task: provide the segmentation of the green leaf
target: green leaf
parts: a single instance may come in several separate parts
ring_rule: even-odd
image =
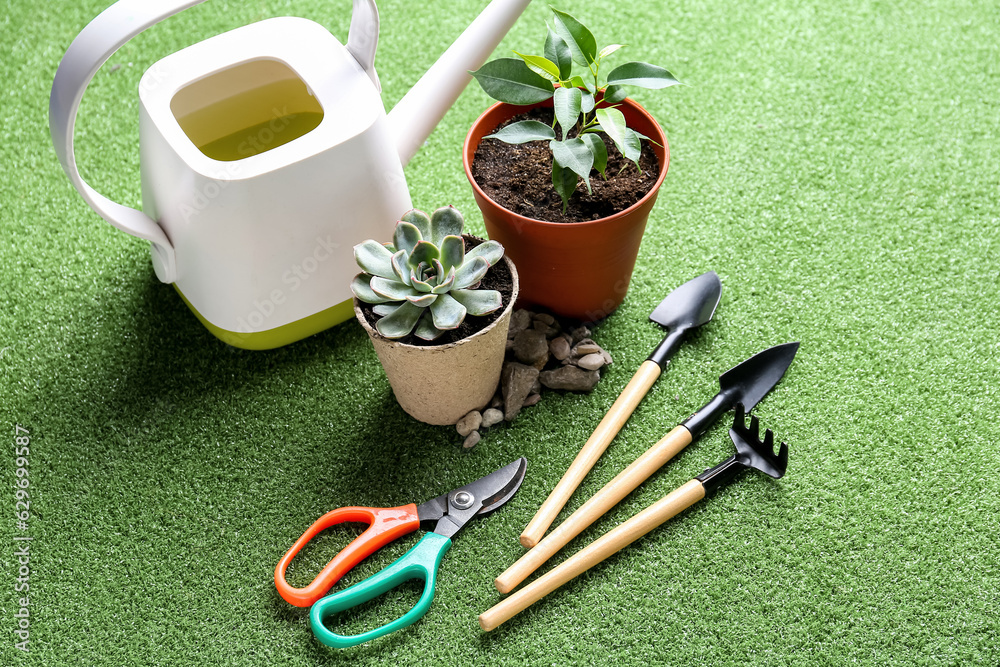
[[[402,303],[394,302],[392,303],[386,303],[375,305],[372,309],[375,314],[382,317],[392,314]]]
[[[418,278],[413,271],[411,274],[411,284],[414,289],[422,293],[432,293],[433,286],[427,282]]]
[[[489,240],[471,249],[466,255],[466,262],[476,257],[482,257],[492,266],[498,263],[504,254],[504,248],[500,243],[494,240]]]
[[[431,236],[430,229],[431,231],[430,218],[424,212],[414,208],[409,211],[402,216],[401,221],[410,223],[417,227],[421,234],[422,239],[430,240]]]
[[[385,246],[373,240],[368,240],[354,247],[354,253],[356,261],[360,268],[369,274],[389,278],[394,277],[391,261],[393,255]]]
[[[453,288],[456,275],[456,268],[452,267],[446,274],[444,279],[440,281],[437,285],[432,288],[432,294],[441,294],[448,293]]]
[[[559,81],[559,69],[558,65],[545,57],[522,54],[516,51],[513,52],[522,59],[531,71],[553,82]]]
[[[555,90],[553,102],[555,115],[562,129],[564,139],[567,137],[570,131],[577,123],[581,114],[582,94],[579,88],[564,88],[560,87]]]
[[[449,330],[457,328],[463,321],[467,312],[466,308],[447,293],[439,296],[430,306],[434,326],[439,329],[444,330]]]
[[[571,78],[570,83],[571,86],[584,89],[588,92],[592,94],[596,94],[597,90],[587,81],[580,76],[576,75]]]
[[[393,241],[394,245],[397,250],[404,250],[408,253],[412,252],[415,245],[423,238],[418,227],[410,223],[403,221],[398,221],[394,230]]]
[[[552,180],[554,188],[561,198],[563,202],[563,213],[565,214],[567,210],[569,200],[576,188],[578,177],[571,169],[565,168],[559,165],[553,160]]]
[[[450,268],[461,266],[465,259],[464,241],[460,236],[454,235],[449,235],[444,238],[440,247],[440,257],[443,270],[439,275],[442,280],[446,277],[446,273]]]
[[[494,312],[502,306],[502,297],[499,291],[493,290],[453,290],[450,294],[453,298],[466,308],[469,315],[480,316]]]
[[[570,77],[572,70],[572,56],[569,47],[564,40],[555,33],[551,28],[547,26],[547,34],[544,46],[544,52],[545,56],[548,60],[557,64],[559,71],[559,76],[560,80],[565,80]]]
[[[588,91],[582,95],[581,106],[581,111],[585,114],[590,113],[594,108],[596,103],[594,95]]]
[[[420,292],[412,287],[399,282],[394,279],[388,279],[376,276],[370,281],[370,288],[378,295],[387,299],[397,301],[403,300],[410,296],[419,296]]]
[[[630,129],[626,129],[625,136],[625,148],[622,152],[625,157],[635,163],[638,168],[639,159],[641,155],[641,142],[637,133]]]
[[[606,87],[604,94],[603,100],[609,104],[616,104],[621,102],[627,98],[628,94],[627,90],[622,85],[610,85]]]
[[[452,289],[463,289],[471,287],[480,281],[491,265],[482,257],[476,257],[470,261],[467,260],[463,266],[457,269],[454,285]]]
[[[412,304],[422,308],[428,308],[438,298],[438,294],[421,294],[418,296],[408,296],[405,300]]]
[[[610,55],[620,49],[624,47],[624,45],[618,44],[613,44],[605,47],[599,52],[597,57],[599,61],[600,60]]]
[[[595,61],[597,50],[596,39],[590,30],[569,14],[550,7],[555,15],[554,21],[555,31],[567,44],[570,50],[573,60],[583,66],[588,66]]]
[[[552,127],[539,121],[527,120],[510,124],[485,138],[495,138],[509,144],[518,144],[540,140],[550,140],[555,138],[555,133]]]
[[[649,89],[660,89],[680,84],[669,71],[661,67],[643,62],[628,62],[616,68],[608,74],[608,84],[629,85]]]
[[[580,138],[585,142],[593,155],[593,166],[606,180],[606,170],[608,158],[607,149],[602,139],[598,135],[590,133],[582,134]]]
[[[421,263],[426,263],[429,267],[432,261],[439,258],[439,249],[432,243],[425,240],[420,240],[416,245],[410,254],[408,262],[411,269],[417,269]]]
[[[626,122],[624,116],[620,110],[613,108],[599,108],[596,112],[597,117],[604,131],[612,140],[620,152],[625,155],[625,144]]]
[[[410,277],[411,271],[408,265],[409,252],[401,250],[393,255],[392,260],[392,267],[397,280],[406,285],[411,285]]]
[[[361,301],[371,304],[384,304],[393,300],[376,294],[370,287],[370,281],[374,277],[366,273],[362,273],[355,276],[351,284],[351,289],[354,295]]]
[[[420,319],[414,331],[414,335],[426,341],[433,341],[442,335],[445,332],[436,328],[433,324],[431,315],[426,315]]]
[[[531,71],[523,60],[511,58],[500,58],[486,63],[479,70],[469,73],[474,77],[489,96],[499,101],[516,105],[528,105],[543,101],[552,97],[554,90],[552,83],[543,77]]]
[[[387,338],[393,339],[402,338],[410,333],[425,310],[408,302],[404,302],[391,314],[380,319],[376,324],[376,329],[379,333]]]
[[[464,226],[464,219],[461,213],[453,206],[448,206],[437,209],[431,216],[431,235],[430,239],[434,245],[440,247],[446,236],[461,236]]]
[[[573,138],[561,142],[555,141],[550,142],[550,148],[553,154],[554,162],[562,167],[570,169],[584,180],[589,193],[590,192],[589,175],[594,163],[594,156],[587,144],[581,138]]]

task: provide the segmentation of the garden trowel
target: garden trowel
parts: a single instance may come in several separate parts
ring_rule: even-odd
[[[768,348],[727,371],[719,379],[720,391],[693,415],[677,426],[640,456],[495,580],[496,587],[502,594],[510,591],[571,540],[609,510],[674,456],[699,437],[723,414],[740,403],[748,412],[779,382],[795,357],[800,343],[792,342]]]
[[[520,543],[528,549],[536,545],[587,474],[606,449],[662,372],[689,330],[711,321],[721,296],[721,283],[717,274],[710,271],[678,287],[665,298],[650,315],[650,320],[667,329],[668,333],[650,356],[640,367],[578,454],[562,478],[539,509],[520,536]]]

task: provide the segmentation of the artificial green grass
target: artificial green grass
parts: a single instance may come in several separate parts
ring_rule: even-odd
[[[86,208],[59,168],[47,132],[47,99],[55,68],[70,40],[107,2],[42,3],[8,0],[0,22],[2,81],[0,309],[0,394],[9,441],[3,464],[4,487],[12,488],[14,423],[31,430],[31,529],[15,530],[13,494],[6,493],[0,627],[2,664],[712,664],[992,665],[1000,663],[998,482],[1000,219],[1000,15],[994,5],[969,1],[736,3],[564,2],[605,43],[628,43],[627,56],[665,65],[688,86],[635,96],[664,124],[673,150],[670,171],[653,212],[626,303],[595,332],[617,361],[591,396],[553,394],[464,454],[452,429],[417,424],[398,408],[365,335],[351,322],[276,352],[243,352],[218,343],[152,273],[146,245],[114,230]],[[766,346],[799,339],[803,347],[783,382],[759,405],[760,420],[791,446],[789,472],[780,482],[749,475],[585,574],[492,633],[481,633],[475,616],[499,600],[491,580],[523,553],[516,537],[661,333],[645,318],[670,289],[710,268],[721,274],[725,290],[715,320],[687,342],[563,513],[573,509],[714,393],[719,373]],[[418,503],[523,455],[530,461],[525,485],[505,509],[461,532],[442,567],[433,608],[423,620],[396,635],[345,652],[324,648],[308,632],[306,613],[281,601],[271,580],[275,562],[310,522],[334,506]],[[129,43],[100,71],[85,98],[76,140],[83,175],[112,198],[139,205],[136,85],[143,70],[165,54],[224,30],[269,16],[302,15],[321,21],[346,39],[350,2],[206,3],[166,22]],[[423,3],[384,0],[378,66],[388,107],[402,95],[484,3],[462,0]],[[426,209],[454,203],[483,231],[459,156],[466,129],[490,101],[471,86],[406,170],[415,205]],[[721,422],[557,556],[555,563],[730,453]],[[15,650],[15,535],[31,535],[30,655]],[[540,49],[547,8],[536,2],[497,51]],[[416,585],[363,614],[369,624],[386,622],[417,598]],[[414,535],[361,565],[344,584],[376,572],[417,540]],[[345,528],[303,554],[313,568],[356,532]]]

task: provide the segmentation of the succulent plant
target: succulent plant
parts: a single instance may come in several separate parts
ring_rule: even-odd
[[[359,300],[375,305],[373,311],[380,316],[375,329],[386,338],[397,339],[412,333],[424,340],[431,341],[462,324],[466,315],[480,316],[494,312],[503,305],[499,291],[476,289],[488,269],[503,257],[504,249],[497,241],[486,241],[466,253],[462,232],[465,220],[458,210],[450,206],[436,210],[430,217],[415,208],[405,214],[395,227],[392,244],[383,244],[370,239],[354,247],[355,258],[362,271],[352,280],[351,289]]]

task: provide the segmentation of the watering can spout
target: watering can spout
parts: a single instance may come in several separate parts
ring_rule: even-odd
[[[493,0],[387,115],[402,165],[406,165],[456,100],[471,78],[467,71],[479,69],[530,2],[530,0]]]

